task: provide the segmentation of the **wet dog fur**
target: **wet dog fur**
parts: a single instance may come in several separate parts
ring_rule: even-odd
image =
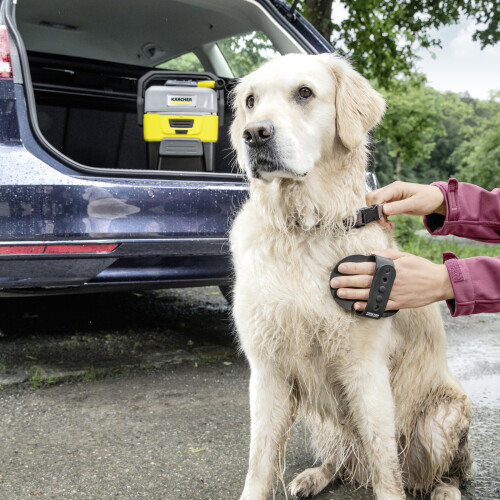
[[[401,311],[393,317],[376,321],[357,316],[340,308],[330,297],[329,275],[336,262],[351,254],[368,254],[374,249],[396,247],[391,235],[376,223],[350,230],[345,225],[365,203],[365,171],[367,163],[367,132],[379,122],[386,107],[383,99],[346,60],[331,54],[313,56],[296,54],[274,59],[241,80],[234,92],[235,118],[231,128],[231,138],[239,163],[250,181],[250,196],[238,214],[231,229],[230,241],[235,273],[233,314],[239,340],[250,366],[251,437],[249,467],[241,500],[265,500],[270,492],[279,457],[295,418],[302,417],[310,430],[312,447],[320,465],[300,473],[288,487],[293,496],[314,496],[336,479],[372,487],[378,500],[404,500],[404,489],[431,493],[432,500],[460,499],[459,483],[471,476],[472,459],[467,438],[471,414],[470,403],[457,379],[448,370],[445,353],[445,333],[437,306]]]

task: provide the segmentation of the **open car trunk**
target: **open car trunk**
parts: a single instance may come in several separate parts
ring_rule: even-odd
[[[238,77],[250,71],[270,58],[283,53],[313,51],[267,0],[213,0],[209,2],[198,0],[118,0],[75,2],[64,0],[24,0],[17,5],[16,17],[18,30],[25,44],[29,70],[25,75],[31,75],[32,99],[28,99],[34,128],[45,147],[75,168],[95,172],[102,168],[104,175],[144,172],[148,176],[156,172],[159,176],[191,173],[234,179],[237,173],[235,162],[230,150],[228,132],[232,119],[228,95]],[[175,149],[168,143],[164,148],[163,138],[148,139],[142,126],[144,106],[138,108],[138,92],[141,99],[140,78],[152,70],[162,73],[157,85],[179,85],[180,81],[207,79],[205,75],[214,75],[217,109],[205,112],[217,118],[216,135],[194,140],[203,143],[195,154],[183,155],[192,117],[178,111],[173,120],[166,120],[177,140]],[[168,108],[161,105],[158,114],[169,114]],[[172,141],[172,136],[165,136],[165,141]]]
[[[28,51],[39,129],[50,144],[64,155],[81,164],[101,168],[145,170],[160,169],[159,164],[151,159],[150,145],[145,139],[137,104],[138,96],[137,81],[148,72],[150,68],[64,56],[57,56]],[[194,158],[182,157],[173,158],[163,170],[176,171],[189,171],[189,164],[193,164],[193,171],[208,171],[229,173],[234,162],[229,154],[228,127],[233,119],[226,95],[234,83],[232,79],[224,79],[220,95],[218,138],[215,144],[215,156],[212,168],[202,167]],[[184,73],[183,78],[196,77],[196,72]],[[164,70],[166,80],[176,73]]]

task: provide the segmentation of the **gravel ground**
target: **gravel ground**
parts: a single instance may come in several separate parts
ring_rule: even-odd
[[[37,498],[66,499],[238,499],[246,472],[249,435],[247,384],[249,373],[245,360],[237,355],[228,317],[229,308],[216,288],[206,288],[139,293],[35,299],[9,299],[0,313],[0,362],[4,383],[10,383],[16,374],[25,374],[26,382],[5,386],[0,393],[0,425],[2,440],[0,451],[0,500]],[[444,313],[448,335],[450,367],[463,383],[473,402],[474,412],[471,439],[478,467],[477,478],[463,490],[463,499],[500,499],[500,393],[500,316],[490,315],[452,319]],[[298,427],[288,447],[286,481],[311,464],[304,431]],[[347,500],[373,498],[371,492],[334,484],[316,498]],[[285,498],[278,485],[276,499]]]

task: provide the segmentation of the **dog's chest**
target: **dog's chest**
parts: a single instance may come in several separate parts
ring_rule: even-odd
[[[301,237],[264,234],[258,237],[248,239],[248,244],[241,254],[241,259],[235,258],[237,269],[238,277],[250,282],[260,290],[261,302],[270,303],[287,299],[293,302],[294,293],[298,299],[306,295],[312,300],[328,291],[328,280],[333,263],[331,245],[326,244],[325,239],[313,235],[308,237]],[[242,266],[237,266],[240,261]]]
[[[345,313],[337,307],[331,296],[329,284],[330,273],[335,261],[340,259],[333,242],[319,235],[301,237],[253,231],[251,226],[239,226],[240,232],[231,234],[233,258],[236,274],[234,315],[243,347],[255,348],[272,356],[310,358],[323,350],[325,342],[331,342],[341,331],[345,323]]]

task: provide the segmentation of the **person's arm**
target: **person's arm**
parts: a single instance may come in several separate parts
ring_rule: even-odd
[[[452,252],[445,252],[443,256],[444,264],[435,264],[423,258],[391,249],[385,249],[374,253],[393,260],[396,268],[396,277],[386,309],[389,310],[420,307],[445,299],[453,317],[487,312],[500,312],[500,257],[476,257],[458,260]],[[359,311],[364,310],[371,286],[375,264],[367,262],[363,263],[346,263],[339,265],[339,271],[347,276],[338,276],[330,281],[330,286],[337,289],[339,297],[355,301],[354,308]]]
[[[421,307],[442,300],[453,299],[454,295],[446,264],[435,264],[421,257],[391,249],[383,250],[374,250],[374,254],[393,260],[396,272],[395,279],[386,308],[388,310]],[[374,262],[349,262],[340,264],[338,271],[346,276],[337,276],[330,281],[330,286],[337,289],[337,295],[348,300],[367,301],[372,283],[375,266]],[[359,311],[363,311],[367,302],[355,302],[354,308]]]
[[[446,206],[445,215],[436,213],[424,216],[424,223],[430,233],[434,235],[446,235],[450,234],[483,242],[500,243],[500,189],[493,189],[491,192],[472,184],[460,183],[453,178],[446,182],[437,182],[432,184],[440,189],[443,195]]]
[[[416,256],[389,249],[374,252],[395,261],[396,278],[387,307],[388,310],[423,306],[439,300],[446,300],[451,313],[456,316],[486,312],[500,312],[500,257],[477,257],[459,260],[452,252],[444,252],[442,266]],[[459,183],[453,178],[447,183],[436,183],[432,186],[397,182],[366,195],[368,204],[384,204],[384,213],[388,216],[401,213],[423,216],[429,231],[433,234],[451,234],[488,242],[500,242],[500,189],[489,192],[471,184]],[[336,278],[331,282],[332,288],[339,288],[337,292],[342,298],[366,301],[371,285],[374,265],[369,263],[343,264],[339,271],[348,276]],[[366,302],[355,302],[354,307],[360,311],[364,309]]]
[[[456,255],[451,252],[444,252],[443,261],[447,268],[453,290],[454,298],[446,301],[453,317],[487,312],[491,313],[500,312],[500,257],[475,257],[463,259],[457,259]]]

